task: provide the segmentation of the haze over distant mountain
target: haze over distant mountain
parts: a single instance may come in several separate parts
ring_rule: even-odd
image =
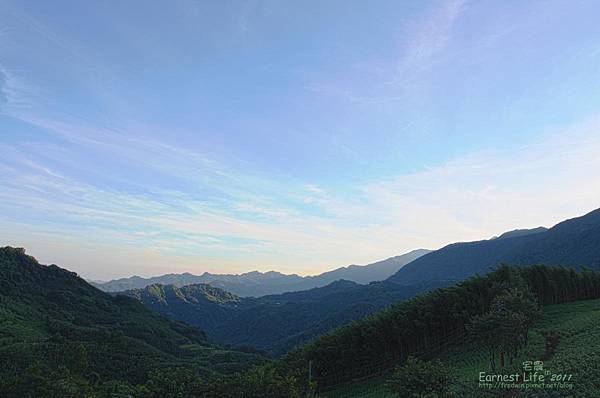
[[[136,276],[114,280],[103,283],[91,283],[96,287],[107,292],[115,292],[127,290],[143,288],[147,286],[155,284],[172,285],[180,287],[193,284],[209,284],[241,296],[253,296],[269,294],[276,292],[285,291],[287,286],[292,286],[301,282],[303,278],[295,274],[287,275],[274,271],[265,272],[254,271],[238,275],[232,274],[213,274],[206,272],[200,275],[195,275],[190,273],[174,274],[167,274],[159,276],[147,278]]]
[[[323,287],[255,298],[243,298],[207,285],[196,285],[181,287],[156,285],[123,293],[137,298],[147,306],[177,320],[181,320],[201,328],[217,341],[235,346],[251,346],[278,355],[334,328],[360,318],[424,291],[453,284],[475,274],[486,274],[499,264],[505,263],[525,266],[539,264],[572,266],[576,268],[587,267],[600,269],[600,209],[581,217],[561,223],[550,229],[540,228],[510,231],[490,240],[452,244],[420,257],[402,268],[395,275],[384,281],[361,285],[351,281],[339,280]],[[320,275],[321,280],[337,277],[356,268],[348,267]],[[368,266],[358,268],[365,271],[374,270],[395,260],[394,258]]]
[[[342,279],[355,282],[361,284],[365,284],[376,281],[383,281],[392,275],[406,265],[424,255],[432,252],[432,250],[422,249],[417,249],[402,255],[396,256],[364,266],[354,265],[343,267],[323,273],[317,276],[311,277],[306,277],[304,281],[314,281],[319,283],[327,284]]]
[[[153,284],[172,285],[179,287],[194,284],[209,284],[213,286],[243,297],[257,297],[265,295],[304,290],[321,287],[337,280],[342,279],[362,284],[384,280],[409,263],[432,251],[424,249],[418,249],[410,252],[371,264],[363,266],[353,265],[343,267],[314,276],[303,277],[295,274],[288,275],[273,271],[263,273],[256,271],[245,273],[240,275],[203,273],[202,275],[194,275],[189,273],[177,274],[169,274],[148,278],[136,276],[114,280],[103,283],[89,282],[104,291],[113,292],[135,289],[140,289]]]
[[[562,222],[548,230],[542,227],[529,230],[518,230],[505,233],[499,237],[488,240],[452,244],[421,257],[404,267],[390,278],[389,281],[409,285],[423,281],[440,280],[463,280],[475,274],[485,274],[498,265],[503,263],[522,266],[538,264],[566,266],[578,269],[585,267],[600,270],[600,208],[583,216]]]

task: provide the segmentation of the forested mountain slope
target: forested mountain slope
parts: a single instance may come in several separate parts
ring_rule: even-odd
[[[473,242],[451,244],[441,249],[423,256],[404,267],[390,278],[389,281],[402,284],[410,284],[427,280],[461,280],[476,274],[484,275],[502,263],[524,266],[537,264],[558,265],[580,269],[584,267],[600,270],[600,208],[580,217],[561,222],[549,230],[537,229],[515,233],[510,233],[495,239]]]
[[[117,380],[135,383],[144,382],[153,369],[184,365],[194,366],[207,373],[240,370],[263,360],[253,355],[223,350],[208,343],[204,332],[182,323],[169,320],[147,309],[136,300],[123,296],[113,297],[93,287],[73,273],[55,266],[40,265],[34,258],[26,255],[23,249],[5,247],[0,249],[0,396],[10,396],[14,392],[34,391],[31,396],[69,396],[61,388],[74,389],[79,385]]]
[[[154,311],[161,313],[169,318],[186,322],[208,332],[212,332],[227,319],[234,316],[241,305],[249,304],[254,299],[245,299],[206,284],[187,285],[182,287],[171,285],[154,284],[141,289],[135,289],[116,294],[133,297]]]
[[[541,306],[600,298],[600,273],[588,271],[578,272],[571,269],[539,266],[521,268],[504,266],[484,277],[473,277],[457,285],[423,294],[324,335],[293,351],[283,358],[280,366],[291,373],[307,377],[306,364],[310,362],[313,380],[322,388],[358,379],[401,363],[411,356],[433,356],[466,336],[468,324],[478,317],[489,313],[491,304],[501,293],[518,289],[529,289]]]
[[[439,287],[445,283],[423,283],[410,286],[402,286],[386,282],[375,282],[368,285],[360,285],[353,282],[341,280],[320,288],[255,298],[241,298],[207,285],[192,285],[179,288],[174,286],[152,285],[144,289],[132,290],[121,293],[137,298],[148,307],[164,314],[172,319],[181,320],[206,330],[210,338],[218,342],[235,346],[249,346],[277,355],[284,353],[290,349],[345,323],[358,319],[398,301],[411,297],[417,293]]]
[[[562,386],[547,389],[533,388],[528,390],[510,391],[499,389],[492,391],[479,387],[479,373],[488,369],[488,355],[486,347],[475,341],[468,339],[462,339],[437,355],[428,358],[432,360],[439,360],[442,367],[448,370],[452,376],[448,384],[449,390],[457,397],[500,397],[507,396],[523,398],[559,397],[596,398],[600,395],[600,356],[597,351],[600,340],[600,300],[583,300],[547,306],[543,308],[540,318],[535,320],[529,333],[529,343],[514,361],[510,369],[503,370],[502,374],[508,374],[512,371],[523,372],[522,364],[527,361],[543,358],[543,369],[555,374],[574,375],[570,383],[574,387]],[[386,385],[390,377],[389,371],[375,377],[353,383],[344,383],[336,388],[328,389],[317,397],[322,398],[346,398],[350,397],[379,398],[397,398],[399,394],[391,392]],[[551,330],[561,337],[554,351],[550,354],[548,350],[546,337]]]
[[[475,274],[485,275],[502,263],[512,263],[523,266],[545,261],[552,265],[557,264],[579,268],[583,265],[598,267],[600,259],[600,212],[596,211],[582,217],[561,223],[549,230],[542,228],[511,231],[490,240],[454,244],[416,259],[387,281],[361,285],[348,281],[338,281],[324,287],[257,298],[240,298],[217,289],[204,298],[211,288],[206,285],[184,288],[154,286],[143,291],[130,291],[125,293],[137,298],[149,307],[177,320],[181,320],[204,329],[216,341],[234,346],[248,346],[279,355],[332,329],[363,317],[397,302],[410,298],[419,293],[440,287],[452,285]]]

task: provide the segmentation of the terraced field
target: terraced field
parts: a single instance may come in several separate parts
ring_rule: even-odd
[[[465,340],[460,341],[449,350],[438,357],[451,371],[454,378],[452,390],[456,397],[479,398],[493,397],[564,398],[600,398],[600,300],[589,300],[544,307],[542,316],[534,325],[530,333],[529,345],[519,354],[519,358],[511,365],[507,365],[501,373],[522,372],[523,361],[536,361],[548,356],[543,362],[544,370],[551,373],[571,375],[572,390],[565,386],[560,389],[535,389],[524,391],[491,390],[479,387],[478,377],[480,372],[488,370],[489,366],[486,352],[475,343]],[[336,389],[320,394],[320,398],[391,398],[396,396],[386,391],[384,375],[363,382],[341,386]],[[559,337],[558,344],[554,352],[549,355],[546,352],[544,332],[557,332]]]

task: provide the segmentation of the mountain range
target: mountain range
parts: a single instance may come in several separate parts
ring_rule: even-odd
[[[268,286],[265,280],[275,281],[276,289],[286,289],[297,285],[297,291],[251,297],[245,297],[217,286],[218,282],[187,284],[181,275],[172,275],[177,284],[154,284],[113,294],[117,303],[125,295],[135,298],[147,307],[172,319],[198,327],[206,333],[210,342],[239,348],[252,347],[277,356],[339,326],[364,317],[389,305],[409,298],[422,292],[454,284],[476,274],[486,274],[503,263],[521,266],[541,264],[600,270],[600,209],[583,216],[562,222],[549,229],[540,228],[511,231],[489,240],[456,243],[423,255],[419,252],[409,254],[418,257],[404,266],[408,254],[363,267],[346,267],[314,277],[293,276],[296,283],[284,284],[277,273],[249,273],[246,278],[256,282],[251,286],[258,292],[257,286]],[[398,271],[386,280],[364,284],[338,278],[343,275],[352,275],[362,282],[357,271],[382,270],[378,277],[398,266]],[[107,296],[86,284],[82,291],[105,302]],[[234,286],[240,286],[240,276],[229,276],[224,280]],[[317,281],[326,285],[301,291],[303,280],[309,286]],[[48,294],[47,297],[72,297],[72,293]],[[98,311],[88,307],[87,312]]]
[[[245,349],[251,347],[275,356],[280,355],[301,344],[336,327],[364,317],[391,304],[411,297],[419,293],[447,285],[447,282],[420,283],[410,286],[403,286],[388,282],[373,282],[367,285],[363,285],[344,280],[339,280],[323,287],[256,298],[242,298],[206,284],[189,285],[181,287],[157,284],[138,289],[117,293],[136,298],[149,308],[166,316],[198,327],[206,331],[209,337],[218,343]]]
[[[424,281],[441,280],[453,280],[458,281],[477,274],[484,275],[500,264],[523,266],[538,264],[569,267],[579,269],[586,267],[595,270],[600,270],[600,208],[583,216],[564,221],[549,229],[537,228],[530,230],[518,230],[503,234],[499,237],[488,240],[452,244],[423,256],[408,264],[387,280],[391,282],[408,285]]]
[[[154,285],[121,293],[136,298],[150,308],[172,318],[200,327],[217,342],[234,346],[250,346],[275,355],[280,355],[301,344],[336,327],[361,318],[378,310],[426,291],[454,284],[476,274],[484,275],[504,263],[520,266],[540,264],[570,266],[578,269],[585,266],[596,270],[600,269],[600,209],[584,216],[563,222],[550,229],[540,228],[510,231],[489,240],[451,244],[439,250],[423,255],[404,266],[387,280],[363,285],[348,280],[338,280],[323,287],[256,298],[244,298],[207,285],[193,285],[181,287],[164,285]]]
[[[600,269],[600,209],[582,216],[562,222],[549,229],[515,230],[485,241],[456,243],[419,257],[385,280],[363,284],[340,279],[321,287],[258,297],[243,297],[209,284],[197,284],[181,286],[156,284],[119,293],[105,293],[93,287],[73,273],[54,265],[43,266],[21,249],[6,247],[0,250],[0,396],[17,397],[23,391],[29,391],[28,396],[87,396],[81,391],[102,388],[114,397],[117,386],[124,396],[135,396],[130,389],[142,382],[142,389],[172,386],[175,391],[186,381],[218,376],[211,388],[223,384],[227,374],[238,375],[257,364],[276,364],[288,374],[303,377],[309,363],[323,386],[338,378],[341,369],[348,381],[408,348],[417,350],[419,346],[441,342],[461,331],[469,315],[482,313],[481,303],[490,301],[489,291],[500,280],[517,275],[523,277],[545,304],[600,297],[600,276],[591,272],[574,273],[571,269]],[[268,367],[245,379],[242,390],[265,378]],[[398,345],[398,336],[409,334],[408,346]],[[469,276],[487,274],[491,275],[456,284]],[[282,358],[272,362],[258,351]],[[273,380],[291,380],[270,373]],[[541,263],[560,267],[527,266]],[[501,267],[504,262],[518,267]],[[157,392],[154,396],[169,396]]]
[[[179,287],[194,284],[208,284],[243,297],[256,297],[287,292],[306,290],[324,286],[335,281],[342,279],[362,284],[385,280],[407,264],[432,251],[424,249],[417,249],[405,254],[393,257],[371,264],[362,266],[354,265],[339,268],[314,276],[307,276],[303,277],[295,274],[288,275],[273,271],[263,273],[255,271],[238,275],[230,274],[218,274],[204,273],[200,275],[194,275],[189,273],[177,274],[169,274],[148,278],[134,276],[101,283],[88,281],[93,285],[106,292],[115,292],[142,288],[154,284],[173,285]]]

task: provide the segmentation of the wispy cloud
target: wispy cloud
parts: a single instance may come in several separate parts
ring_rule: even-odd
[[[416,19],[403,28],[398,45],[397,54],[375,63],[362,60],[358,62],[351,69],[352,75],[343,80],[331,79],[312,81],[305,86],[307,90],[323,96],[339,98],[354,104],[368,104],[373,105],[402,100],[415,96],[427,82],[431,69],[437,62],[438,57],[442,55],[451,41],[454,29],[467,5],[466,0],[451,0],[436,3],[420,17]],[[356,84],[361,81],[367,84]]]
[[[437,56],[445,50],[452,37],[453,30],[457,21],[466,6],[466,0],[451,0],[438,3],[424,19],[415,22],[407,36],[403,50],[399,58],[394,72],[390,80],[390,84],[401,89],[411,85],[418,84],[418,80],[428,73],[435,62]]]
[[[30,109],[34,100],[33,97],[34,92],[33,88],[20,77],[17,71],[11,70],[5,67],[4,68],[0,62],[0,112],[5,113],[23,110]]]
[[[255,177],[247,178],[241,170],[224,170],[195,153],[154,142],[134,141],[126,135],[99,135],[104,154],[130,157],[146,166],[149,159],[153,159],[153,168],[164,168],[194,179],[193,170],[200,166],[212,165],[224,180],[208,180],[201,176],[196,181],[227,193],[222,202],[207,201],[188,193],[149,186],[146,191],[136,193],[102,188],[65,177],[22,149],[2,147],[4,165],[21,165],[11,172],[6,168],[0,176],[4,188],[0,193],[0,211],[9,222],[24,224],[30,229],[63,236],[85,245],[92,241],[129,252],[151,248],[157,259],[172,256],[187,256],[186,265],[194,258],[198,265],[215,271],[222,264],[236,264],[244,269],[268,267],[291,271],[301,269],[309,273],[348,263],[371,261],[418,247],[437,247],[454,241],[486,238],[512,228],[548,225],[597,207],[600,194],[600,178],[595,172],[600,166],[597,154],[600,149],[600,120],[594,119],[548,135],[541,143],[521,148],[518,152],[474,154],[428,170],[364,184],[352,191],[334,192],[314,184],[293,185],[267,180],[260,181],[260,195],[248,186],[259,180]],[[94,273],[94,277],[113,276],[117,270]],[[273,199],[288,191],[284,202]],[[117,147],[129,147],[128,152],[112,151]],[[145,151],[154,156],[140,156]],[[158,147],[167,154],[159,155]]]
[[[281,5],[255,3],[233,10],[219,2],[183,2],[163,7],[124,6],[121,13],[100,5],[93,13],[73,8],[73,15],[85,15],[85,24],[61,24],[63,13],[15,3],[0,3],[2,20],[15,26],[0,33],[0,111],[2,119],[0,147],[0,242],[28,246],[43,261],[55,261],[93,278],[178,271],[236,272],[254,269],[314,273],[349,263],[366,263],[419,247],[435,248],[454,241],[486,238],[512,228],[548,225],[599,206],[599,118],[543,134],[538,129],[554,120],[587,119],[597,98],[590,88],[579,104],[551,118],[541,113],[523,122],[523,117],[505,126],[525,129],[521,148],[494,129],[492,140],[473,138],[497,119],[480,116],[507,105],[500,117],[527,113],[503,92],[487,103],[487,90],[514,84],[514,74],[497,80],[480,72],[497,65],[496,48],[507,31],[509,11],[487,29],[472,26],[475,19],[489,15],[489,9],[479,4],[452,0],[389,8],[399,16],[410,15],[410,20],[382,17],[382,29],[363,26],[384,40],[362,40],[365,34],[325,19],[339,16],[338,8],[324,5],[324,19]],[[447,94],[469,70],[477,73],[479,88],[460,90],[461,100]],[[470,149],[443,148],[464,126]],[[476,67],[463,69],[454,65],[465,52],[479,56]],[[417,146],[442,153],[425,159],[407,153]],[[544,91],[530,90],[533,104],[543,103],[549,92],[543,81]],[[542,37],[555,26],[550,20],[534,27]],[[542,61],[518,79],[536,80]],[[597,75],[560,93],[567,99]],[[479,151],[501,140],[510,151]],[[556,76],[586,74],[568,66],[556,71]],[[508,41],[499,57],[514,56],[515,43]],[[430,119],[439,122],[440,132],[429,135]],[[314,23],[314,35],[302,31],[307,22]],[[527,13],[515,26],[532,25]],[[315,169],[327,170],[331,176],[315,177]],[[558,20],[564,10],[560,7],[549,11]],[[131,14],[147,13],[132,25]],[[297,91],[302,82],[312,94]],[[588,55],[596,42],[582,47]],[[584,36],[581,30],[563,41]],[[347,14],[359,22],[368,18]],[[325,46],[313,41],[322,35]],[[556,101],[545,109],[559,109]],[[418,169],[426,162],[436,166]],[[571,61],[578,66],[591,63]]]

